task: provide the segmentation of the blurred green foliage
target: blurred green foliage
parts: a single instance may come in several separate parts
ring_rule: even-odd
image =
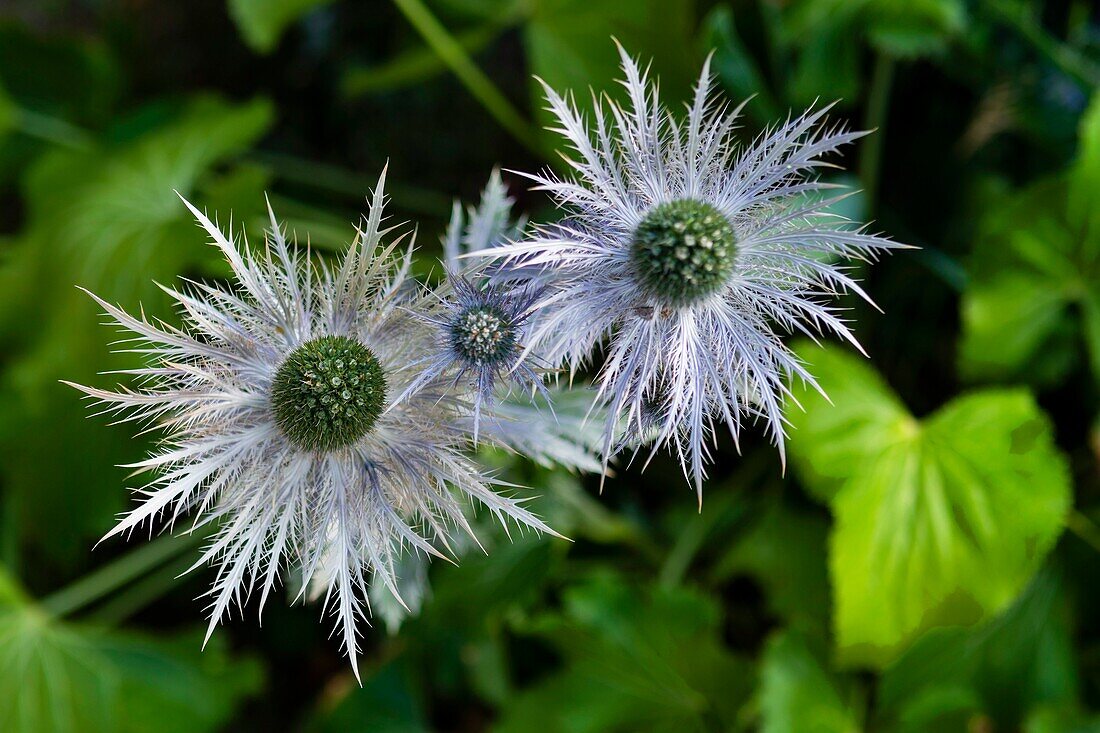
[[[1100,11],[1087,0],[321,0],[198,0],[192,4],[120,0],[12,0],[0,8],[0,731],[130,731],[762,731],[766,733],[1083,733],[1100,730],[1100,471],[1100,96]],[[534,75],[590,104],[590,90],[618,95],[614,39],[649,60],[669,102],[684,99],[706,54],[730,99],[751,97],[741,133],[747,141],[794,109],[837,99],[837,119],[877,131],[839,162],[857,175],[836,178],[864,189],[842,211],[918,247],[862,272],[883,314],[848,298],[870,360],[836,344],[797,346],[831,398],[796,388],[787,471],[760,437],[746,438],[739,453],[722,437],[701,512],[672,461],[620,463],[605,484],[489,453],[484,462],[530,490],[540,514],[572,540],[506,535],[490,522],[477,522],[487,555],[468,547],[458,566],[409,560],[407,576],[430,579],[413,615],[374,597],[375,625],[364,640],[364,686],[357,687],[317,608],[271,603],[260,627],[247,608],[201,650],[204,568],[185,575],[200,537],[94,544],[128,500],[125,464],[141,458],[153,438],[89,421],[80,399],[57,380],[113,384],[102,372],[134,366],[140,355],[110,352],[115,335],[96,325],[96,308],[75,286],[174,322],[156,283],[227,274],[176,196],[177,191],[257,243],[262,235],[265,193],[302,243],[326,253],[348,240],[376,172],[389,160],[394,219],[419,225],[418,273],[429,275],[452,198],[472,199],[495,165],[520,170],[559,164]],[[523,210],[537,220],[557,215],[515,175],[508,180]]]

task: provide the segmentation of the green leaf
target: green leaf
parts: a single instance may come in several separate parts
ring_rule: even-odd
[[[713,51],[713,70],[732,99],[739,100],[756,97],[746,110],[762,124],[771,124],[780,114],[780,108],[755,60],[741,39],[735,26],[733,13],[728,6],[720,6],[713,9],[702,22],[700,33],[700,46],[704,55]]]
[[[1031,711],[1046,707],[1071,708],[1075,703],[1078,684],[1072,639],[1066,622],[1058,576],[1051,571],[1041,572],[1020,599],[1002,614],[975,628],[937,628],[922,638],[885,671],[878,692],[878,714],[885,727],[923,733],[954,729],[946,721],[983,715],[992,720],[996,730],[1016,730]]]
[[[1100,152],[1100,101],[1094,101],[1081,122],[1079,156],[1067,171],[984,207],[991,212],[982,220],[969,267],[973,278],[961,301],[963,327],[959,371],[968,379],[1022,380],[1037,385],[1057,384],[1076,365],[1083,339],[1095,379],[1100,379],[1100,252]]]
[[[222,261],[214,247],[210,247],[173,190],[204,204],[211,199],[196,195],[196,188],[226,180],[213,174],[213,168],[253,143],[269,127],[272,107],[262,100],[235,106],[211,99],[200,99],[178,110],[180,115],[128,142],[85,152],[55,151],[42,157],[29,172],[25,184],[27,225],[0,269],[0,285],[9,296],[0,303],[0,332],[7,358],[0,380],[0,470],[24,539],[41,539],[40,549],[58,562],[84,556],[89,538],[101,536],[124,504],[125,471],[110,466],[135,460],[147,443],[133,440],[131,427],[109,428],[88,418],[85,404],[58,379],[104,384],[97,371],[135,366],[138,356],[108,354],[108,345],[117,335],[99,325],[95,305],[74,286],[81,285],[133,309],[142,303],[151,314],[173,318],[153,280],[169,283],[181,274],[201,275]],[[253,205],[259,211],[264,201],[257,190]],[[81,451],[64,451],[65,445],[80,445]],[[236,186],[222,185],[220,191],[238,190]]]
[[[196,632],[157,641],[133,634],[109,633],[56,621],[28,601],[8,600],[0,604],[0,698],[11,703],[0,706],[0,729],[30,733],[97,733],[108,730],[124,733],[139,733],[150,730],[195,733],[217,730],[228,721],[243,698],[255,693],[262,684],[262,672],[256,661],[232,659],[217,639],[202,652],[202,633]]]
[[[662,96],[668,105],[686,97],[697,76],[699,63],[693,41],[695,26],[690,0],[533,0],[531,14],[523,30],[529,70],[559,92],[573,91],[581,108],[591,107],[589,89],[618,96],[621,90],[615,80],[621,78],[618,53],[609,36],[609,29],[632,56],[641,59],[643,66],[653,60],[653,73],[660,76]],[[533,98],[532,107],[545,125],[551,120],[543,105],[543,89],[534,82],[531,87]]]
[[[333,0],[228,0],[228,10],[242,37],[251,49],[259,53],[266,54],[274,50],[286,29],[312,10],[323,5],[329,4]]]
[[[961,33],[966,25],[965,6],[961,0],[872,0],[867,9],[867,31],[870,42],[878,49],[895,57],[908,58],[930,55],[943,51],[947,44]]]
[[[863,37],[881,52],[897,57],[917,57],[941,52],[965,27],[965,7],[962,0],[799,0],[790,4],[785,11],[786,25],[792,38],[801,44],[811,44],[815,37],[825,35],[836,39],[847,38],[851,47],[853,37]]]
[[[810,493],[820,500],[828,502],[849,478],[853,467],[868,456],[885,453],[915,430],[915,422],[901,402],[867,361],[855,359],[839,350],[817,350],[812,352],[813,372],[824,378],[821,383],[828,393],[829,401],[816,392],[799,398],[805,410],[794,409],[789,413],[793,425],[791,459]]]
[[[232,718],[240,702],[261,690],[264,678],[263,670],[258,660],[247,658],[234,659],[229,654],[224,636],[214,638],[203,647],[203,632],[196,630],[183,634],[153,638],[130,634],[112,634],[97,640],[97,646],[107,663],[117,671],[118,687],[115,701],[117,727],[111,729],[123,733],[143,733],[154,729],[162,733],[198,733],[220,730]]]
[[[842,662],[883,667],[923,632],[933,626],[973,624],[1000,611],[1019,594],[1061,533],[1072,497],[1066,460],[1054,446],[1048,420],[1025,391],[991,390],[957,398],[924,420],[912,418],[859,358],[803,345],[798,349],[838,407],[833,408],[817,393],[805,395],[805,415],[792,411],[791,450],[803,479],[818,496],[827,496],[836,521],[830,540],[830,574],[835,596],[834,630]],[[844,416],[830,421],[820,414],[835,411]]]
[[[787,96],[790,104],[799,107],[808,107],[821,100],[831,101],[836,100],[848,105],[855,104],[860,96],[861,80],[859,64],[860,46],[852,41],[851,27],[835,18],[822,24],[806,37],[800,45],[787,85]],[[774,124],[774,118],[767,123]]]
[[[578,733],[614,730],[648,731],[732,729],[754,683],[751,664],[729,653],[721,644],[718,609],[714,601],[688,590],[636,589],[613,577],[602,576],[565,591],[562,612],[542,617],[529,629],[552,645],[564,658],[563,668],[507,699],[496,731],[566,731]]]
[[[850,694],[844,692],[822,662],[823,655],[812,650],[806,638],[794,632],[786,631],[774,637],[768,642],[761,665],[760,711],[762,720],[761,733],[858,733],[862,728],[858,709],[852,703]]]

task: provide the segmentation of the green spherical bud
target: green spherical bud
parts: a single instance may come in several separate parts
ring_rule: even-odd
[[[692,198],[658,204],[647,212],[633,234],[631,255],[640,284],[647,294],[669,305],[688,305],[717,292],[732,273],[737,238],[729,220],[713,205]]]
[[[324,336],[306,342],[294,350],[278,368],[272,384],[271,399],[277,425],[293,444],[304,450],[328,451],[350,445],[370,431],[385,407],[386,393],[386,377],[377,359],[370,349],[357,340],[342,336]]]
[[[502,364],[512,355],[516,344],[515,330],[511,320],[499,308],[487,305],[470,307],[462,311],[452,322],[450,332],[452,343],[457,352],[466,360],[474,364]]]

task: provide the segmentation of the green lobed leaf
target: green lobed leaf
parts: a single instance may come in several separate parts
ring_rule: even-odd
[[[831,674],[822,661],[823,655],[818,651],[813,650],[807,638],[795,632],[785,631],[769,640],[761,664],[760,710],[762,723],[760,733],[858,733],[862,728],[858,708],[852,704],[851,694],[843,691],[839,682]]]
[[[959,370],[967,379],[1016,379],[1039,385],[1056,384],[1075,366],[1083,339],[1095,378],[1100,378],[1100,240],[1100,118],[1100,101],[1094,101],[1082,120],[1078,158],[1068,170],[985,207],[990,213],[982,220],[969,267],[973,278],[961,301],[963,330],[959,351]]]
[[[1016,730],[1035,711],[1051,708],[1065,711],[1074,707],[1078,685],[1073,643],[1066,621],[1059,578],[1055,573],[1044,569],[1017,602],[989,622],[970,629],[956,627],[936,629],[924,636],[883,673],[878,693],[878,717],[885,727],[913,733],[933,733],[950,728],[948,720],[972,719],[979,716],[988,718],[998,730]]]
[[[213,99],[198,99],[179,110],[179,115],[127,142],[83,152],[57,150],[42,157],[26,177],[27,226],[0,269],[0,285],[10,297],[0,303],[0,327],[8,359],[0,379],[0,453],[3,478],[24,539],[38,539],[41,549],[57,562],[84,556],[88,539],[102,535],[123,503],[126,472],[109,466],[135,460],[145,443],[133,440],[131,426],[108,428],[89,419],[86,406],[60,379],[103,384],[96,371],[135,366],[137,356],[108,354],[108,345],[117,335],[99,325],[96,306],[75,287],[81,285],[133,309],[143,304],[152,315],[172,317],[153,280],[170,283],[180,274],[198,275],[222,264],[216,250],[208,245],[173,189],[202,203],[210,197],[196,197],[196,188],[222,180],[212,170],[255,141],[269,126],[273,108],[263,100],[235,106]],[[255,190],[253,206],[263,207],[262,191]],[[74,444],[83,447],[80,451],[63,451]]]
[[[720,639],[718,608],[712,600],[687,589],[637,589],[612,576],[603,575],[565,591],[562,612],[538,619],[530,629],[563,655],[563,667],[505,701],[497,731],[566,731],[578,733],[614,730],[649,731],[682,731],[733,728],[753,685],[752,665],[726,651]]]
[[[655,76],[659,74],[664,101],[670,105],[686,97],[697,76],[699,60],[695,55],[693,5],[689,0],[533,0],[530,17],[524,27],[524,41],[530,73],[542,79],[560,93],[573,91],[581,108],[591,107],[590,89],[619,98],[621,89],[614,81],[621,78],[619,54],[608,35],[610,29],[629,54],[641,60],[643,66],[653,60]],[[544,108],[542,86],[532,83],[533,107],[544,125],[550,122],[550,115]]]
[[[109,632],[69,624],[52,618],[28,600],[5,597],[0,603],[0,701],[0,730],[28,733],[140,733],[151,730],[193,733],[217,730],[231,718],[241,700],[258,691],[263,681],[262,670],[256,660],[231,658],[217,638],[202,651],[202,633],[196,632],[156,640],[131,633]]]
[[[792,410],[791,450],[800,474],[815,495],[827,498],[836,520],[830,539],[829,567],[835,601],[834,630],[840,658],[844,663],[880,667],[889,663],[926,629],[942,625],[969,625],[991,616],[1008,605],[1028,582],[1062,531],[1072,495],[1066,461],[1053,444],[1049,421],[1023,390],[990,390],[957,398],[924,420],[914,419],[861,360],[854,356],[804,345],[797,348],[839,407],[831,408],[819,394],[806,394],[804,415]],[[830,420],[820,415],[834,410],[843,416]]]

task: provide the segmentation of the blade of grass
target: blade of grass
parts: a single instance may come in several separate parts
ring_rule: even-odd
[[[448,68],[437,53],[425,46],[419,46],[402,53],[384,63],[372,66],[354,66],[344,73],[340,81],[341,93],[348,98],[354,98],[365,94],[387,92],[418,83],[444,72]],[[479,53],[498,37],[507,26],[495,24],[456,34],[455,39],[469,55]]]
[[[537,155],[544,156],[545,152],[536,129],[508,100],[485,73],[475,64],[463,47],[436,18],[421,0],[393,0],[395,5],[433,50],[497,122],[516,139]]]
[[[377,183],[376,177],[370,177],[336,166],[308,160],[285,154],[262,151],[255,151],[248,156],[249,160],[270,169],[278,178],[289,182],[346,195],[361,201]],[[447,195],[425,188],[387,181],[387,194],[400,207],[414,213],[444,218],[449,215],[453,199]]]
[[[41,605],[46,612],[59,617],[71,614],[100,599],[172,558],[197,545],[206,538],[207,532],[198,531],[182,535],[164,535],[134,549],[43,599]]]
[[[867,102],[863,128],[875,133],[866,137],[859,165],[859,175],[866,200],[867,211],[873,214],[876,210],[882,151],[885,137],[890,95],[894,72],[894,60],[890,55],[879,52],[876,56]]]
[[[190,557],[186,557],[181,560],[167,565],[159,569],[107,600],[87,617],[88,621],[106,626],[116,626],[164,595],[175,587],[183,574],[192,566],[194,560]]]

